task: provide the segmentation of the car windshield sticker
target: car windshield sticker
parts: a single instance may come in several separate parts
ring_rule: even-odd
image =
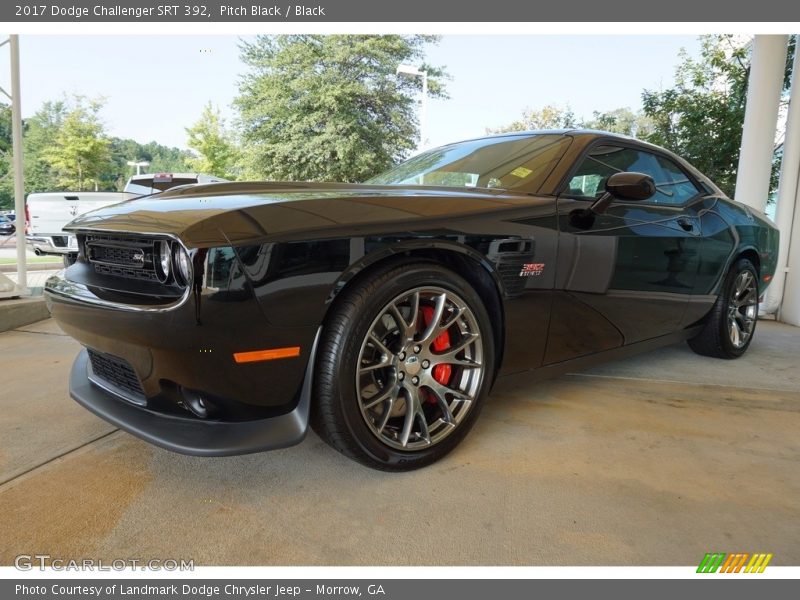
[[[530,169],[521,166],[514,169],[510,174],[520,178],[524,178],[529,176],[533,171]]]

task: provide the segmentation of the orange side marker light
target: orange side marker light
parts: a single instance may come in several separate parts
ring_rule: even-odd
[[[244,363],[264,361],[297,357],[300,355],[300,346],[288,347],[260,350],[234,353],[233,357],[236,363]]]

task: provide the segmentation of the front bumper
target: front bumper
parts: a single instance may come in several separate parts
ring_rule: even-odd
[[[118,304],[117,299],[96,288],[68,279],[69,273],[79,273],[81,264],[77,264],[53,276],[46,282],[44,295],[51,313],[64,332],[77,340],[85,347],[127,362],[139,383],[148,408],[160,412],[184,411],[179,405],[184,390],[200,393],[216,405],[218,417],[227,422],[258,420],[275,417],[291,412],[296,408],[317,327],[285,327],[268,322],[252,293],[203,291],[202,295],[187,294],[168,304],[150,305]],[[301,346],[300,357],[290,359],[239,364],[233,360],[234,353],[255,348]]]
[[[297,406],[290,412],[274,417],[249,421],[231,422],[204,420],[151,411],[131,404],[92,383],[88,378],[89,362],[87,351],[82,349],[74,362],[70,376],[69,388],[71,397],[90,411],[112,424],[148,442],[174,452],[198,456],[230,456],[284,448],[300,443],[305,437],[307,432],[313,371],[313,361],[317,342],[315,338]]]
[[[105,420],[149,442],[180,453],[210,456],[231,455],[281,448],[300,442],[306,433],[314,349],[320,321],[301,310],[303,320],[280,319],[281,309],[302,304],[285,297],[266,311],[251,282],[233,256],[216,257],[225,263],[195,262],[195,285],[182,287],[96,272],[80,254],[77,263],[47,279],[44,294],[52,316],[64,331],[85,346],[74,365],[70,381],[71,397]],[[236,359],[238,353],[298,346],[299,353],[285,359],[242,362]]]

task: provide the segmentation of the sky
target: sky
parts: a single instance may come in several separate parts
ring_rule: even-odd
[[[640,108],[642,90],[670,86],[682,47],[693,57],[700,51],[696,36],[663,35],[635,36],[576,36],[554,35],[500,36],[444,35],[439,45],[428,47],[428,63],[445,67],[452,78],[448,83],[449,100],[429,100],[427,110],[428,142],[432,146],[483,135],[487,127],[496,127],[518,119],[525,107],[538,108],[550,104],[571,107],[578,118],[591,117],[592,111],[623,107]],[[46,101],[73,94],[106,98],[102,116],[109,134],[145,143],[153,140],[168,146],[186,147],[185,129],[198,119],[207,101],[220,108],[231,122],[236,116],[231,103],[237,94],[239,77],[246,70],[238,57],[241,38],[229,35],[208,36],[94,35],[28,35],[20,37],[22,105],[23,118],[31,115]],[[1,70],[0,85],[8,88],[6,69]]]

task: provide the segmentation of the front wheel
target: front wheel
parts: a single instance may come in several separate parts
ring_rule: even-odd
[[[419,468],[438,460],[458,444],[474,423],[491,383],[494,365],[494,343],[490,320],[481,299],[472,287],[458,275],[436,263],[406,263],[377,272],[343,292],[326,323],[317,362],[315,405],[312,414],[312,426],[323,439],[345,455],[373,468],[398,471]]]
[[[759,306],[758,271],[748,259],[741,258],[730,269],[723,284],[720,294],[700,333],[694,338],[688,341],[689,346],[698,354],[727,359],[737,358],[745,353],[751,342],[756,328]]]

